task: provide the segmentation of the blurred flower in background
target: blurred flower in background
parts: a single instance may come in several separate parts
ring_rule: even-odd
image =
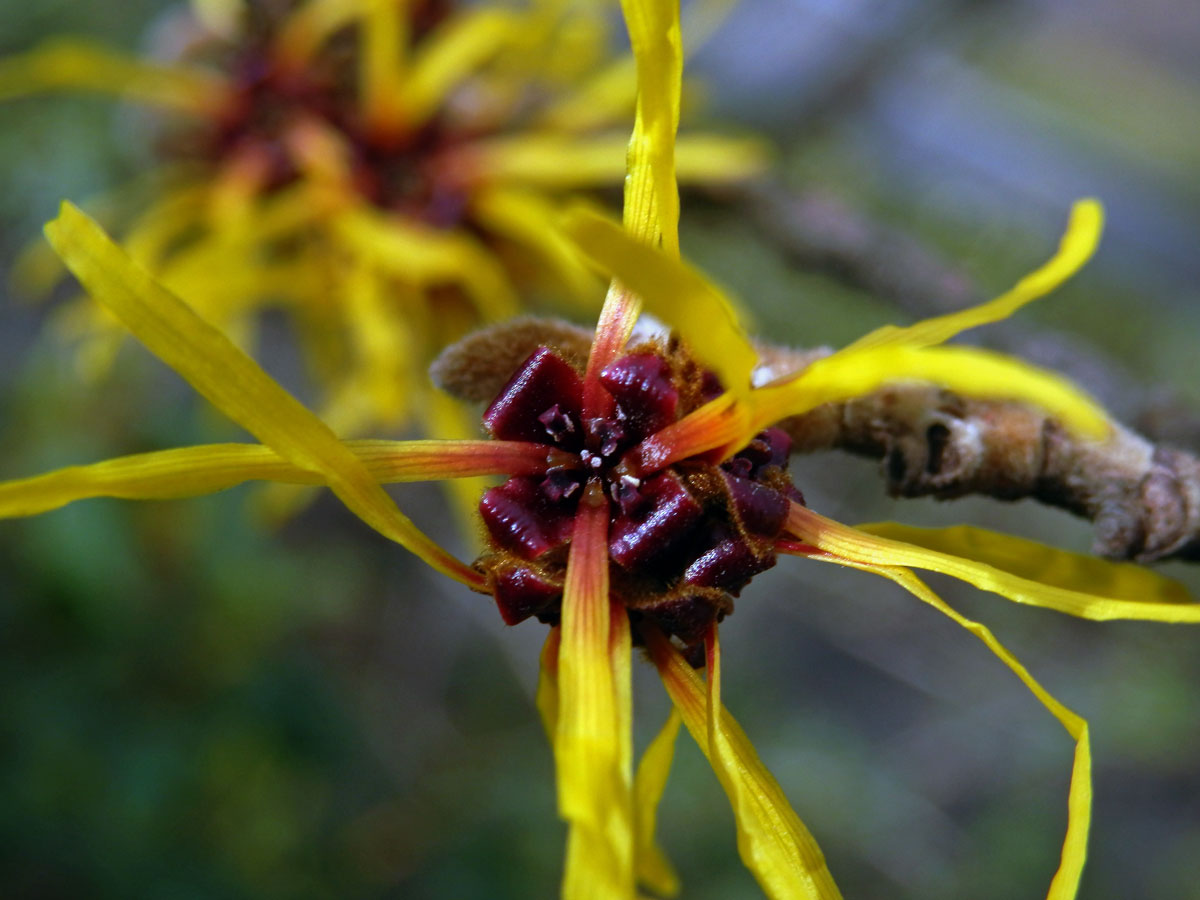
[[[435,351],[477,324],[509,317],[539,291],[563,308],[593,309],[599,285],[554,224],[562,197],[581,190],[619,187],[625,171],[625,125],[634,105],[633,63],[613,48],[612,11],[594,2],[459,5],[445,0],[266,0],[254,3],[199,1],[156,27],[150,55],[134,58],[81,39],[56,38],[0,62],[0,100],[59,90],[102,91],[155,109],[156,169],[94,204],[133,255],[209,319],[252,348],[258,313],[270,307],[283,310],[323,391],[322,415],[340,435],[419,421],[423,427],[466,429],[445,397],[427,389],[426,369]],[[720,184],[761,170],[764,148],[754,140],[695,134],[680,143],[683,178]],[[107,369],[121,332],[88,301],[65,310],[61,327],[81,342],[85,370]],[[49,289],[61,273],[43,246],[28,255],[19,275],[37,290]]]

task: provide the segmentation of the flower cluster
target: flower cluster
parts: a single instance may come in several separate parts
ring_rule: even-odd
[[[130,58],[79,40],[60,39],[0,63],[0,99],[59,88],[111,92],[156,109],[160,166],[148,204],[137,199],[146,178],[99,201],[132,256],[241,345],[251,347],[258,311],[281,308],[291,321],[314,377],[325,389],[321,414],[341,435],[416,422],[424,432],[470,432],[444,396],[430,390],[425,372],[434,353],[472,327],[509,317],[540,289],[545,297],[592,309],[602,286],[555,224],[562,199],[590,189],[618,187],[624,175],[626,135],[617,130],[635,107],[634,69],[627,58],[610,58],[608,15],[593,4],[467,5],[448,0],[313,0],[233,4],[199,0],[160,32],[158,59]],[[680,141],[681,174],[706,183],[742,178],[760,169],[764,150],[755,140],[696,134]],[[78,339],[83,370],[103,372],[119,344],[121,330],[85,300],[63,312],[63,328]],[[61,271],[39,246],[21,266],[32,289],[47,288]]]

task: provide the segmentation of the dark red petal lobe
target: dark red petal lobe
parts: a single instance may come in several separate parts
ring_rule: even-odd
[[[644,436],[657,431],[678,418],[678,392],[670,380],[667,364],[661,357],[653,354],[631,354],[616,360],[601,372],[600,381],[614,397],[631,420],[635,431]]]
[[[745,459],[752,464],[754,475],[763,466],[773,466],[786,467],[788,463],[792,444],[790,436],[779,428],[768,428],[758,434],[753,441],[737,454],[737,458]]]
[[[728,472],[721,472],[738,519],[747,530],[754,534],[773,540],[780,534],[787,516],[790,501],[782,493],[766,486]]]
[[[684,574],[684,583],[688,585],[719,588],[735,595],[757,574],[774,565],[773,557],[757,557],[743,539],[731,535],[718,540],[713,546],[689,565]]]
[[[483,424],[490,434],[497,439],[530,441],[549,444],[554,442],[553,434],[567,432],[558,420],[558,416],[565,416],[579,423],[582,400],[582,382],[572,367],[550,349],[541,346],[529,358],[483,414]],[[540,418],[556,406],[558,411],[551,414],[549,424]]]
[[[539,491],[539,481],[529,477],[514,477],[498,487],[487,490],[480,502],[480,513],[486,527],[496,543],[526,559],[535,559],[568,539],[572,520],[569,510],[556,509]]]
[[[629,513],[623,512],[617,515],[612,524],[609,547],[610,556],[628,570],[646,565],[670,550],[692,531],[703,515],[703,509],[675,472],[668,470],[643,484],[639,492],[645,502]]]
[[[517,567],[502,572],[495,577],[493,584],[493,595],[504,622],[509,625],[515,625],[532,615],[541,612],[560,600],[562,593],[562,584],[556,584],[529,568]]]
[[[666,633],[678,636],[686,644],[692,644],[701,639],[708,627],[716,619],[717,611],[707,598],[701,596],[685,595],[665,600],[644,611],[645,615],[659,626]]]

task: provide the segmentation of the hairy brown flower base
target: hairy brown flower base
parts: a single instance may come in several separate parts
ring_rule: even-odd
[[[766,429],[735,456],[719,464],[701,454],[639,478],[622,461],[622,454],[723,391],[712,373],[701,369],[678,343],[639,345],[604,369],[599,380],[614,400],[607,415],[585,419],[582,414],[583,383],[579,372],[553,350],[541,346],[525,362],[484,413],[484,425],[495,439],[542,443],[570,453],[576,461],[539,476],[517,476],[485,493],[479,507],[492,547],[475,564],[486,574],[502,618],[511,625],[533,616],[546,623],[558,622],[574,515],[590,481],[600,484],[610,511],[608,538],[611,595],[626,605],[633,621],[647,619],[688,646],[699,643],[709,625],[733,611],[733,599],[755,574],[775,565],[775,545],[786,519],[790,499],[803,501],[786,471],[792,441],[780,429]]]

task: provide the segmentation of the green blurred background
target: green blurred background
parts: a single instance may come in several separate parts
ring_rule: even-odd
[[[23,897],[298,897],[552,897],[560,874],[564,830],[555,819],[551,760],[532,703],[541,626],[504,627],[485,599],[451,588],[327,500],[277,532],[257,524],[245,489],[201,500],[144,504],[93,500],[34,520],[0,523],[0,896]],[[695,60],[712,116],[762,129],[779,142],[779,176],[791,196],[825,204],[831,225],[893,236],[871,259],[886,283],[912,257],[952,261],[945,277],[984,293],[1000,290],[1047,255],[1074,197],[1093,193],[1107,201],[1111,226],[1100,256],[1079,278],[995,339],[1039,358],[1063,358],[1120,409],[1188,441],[1188,414],[1200,407],[1196,342],[1200,329],[1200,10],[1192,3],[1037,2],[747,0]],[[1044,896],[1061,844],[1072,744],[1055,722],[974,639],[892,587],[862,575],[789,560],[748,588],[725,629],[726,699],[818,838],[847,897],[1011,898]],[[1084,898],[1200,898],[1200,632],[1179,626],[1078,623],[934,579],[946,598],[991,626],[1053,693],[1092,722],[1097,794]],[[238,437],[169,372],[132,346],[107,382],[83,384],[68,354],[41,327],[45,313],[6,288],[0,307],[0,478],[157,447]],[[921,312],[785,252],[786,237],[737,199],[687,196],[684,203],[684,252],[744,298],[763,333],[796,346],[843,342],[871,327]],[[153,153],[138,141],[137,115],[102,98],[59,95],[0,106],[0,267],[5,269],[65,196],[80,201],[139,172]],[[1028,503],[890,501],[871,462],[826,456],[794,462],[810,505],[845,521],[972,522],[1085,550],[1089,526]],[[696,748],[683,736],[660,818],[662,840],[683,876],[685,898],[758,896],[736,856],[731,818],[719,786]],[[75,32],[137,49],[170,4],[0,1],[0,53],[18,52],[51,33]],[[636,667],[639,747],[661,722],[667,704],[646,665]],[[299,371],[284,326],[268,322],[267,366],[288,376]],[[437,508],[430,489],[397,490],[405,510]],[[468,554],[450,522],[427,517],[420,524]],[[1200,572],[1168,566],[1200,595]]]

